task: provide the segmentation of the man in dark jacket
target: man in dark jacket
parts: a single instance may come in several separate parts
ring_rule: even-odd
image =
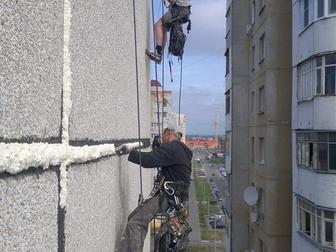
[[[182,204],[186,205],[188,198],[188,192],[190,183],[191,167],[192,152],[184,143],[180,141],[180,135],[172,129],[166,128],[163,133],[162,140],[163,144],[149,152],[142,152],[138,150],[132,150],[129,155],[128,159],[129,161],[140,165],[145,168],[152,168],[161,167],[161,171],[166,183],[172,183],[167,187],[169,188],[173,187],[176,195],[180,199]],[[161,188],[150,195],[150,197],[140,204],[129,216],[127,226],[122,239],[120,252],[142,252],[144,240],[145,239],[150,221],[154,218],[157,213],[166,212],[171,205],[166,194],[161,192],[165,190]],[[174,182],[180,186],[174,187]]]

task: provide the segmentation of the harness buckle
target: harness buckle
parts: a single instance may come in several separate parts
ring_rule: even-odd
[[[173,189],[174,188],[169,185],[174,183],[171,181],[167,181],[165,182],[164,183],[164,189],[167,194],[171,196],[173,196],[175,194],[175,190]]]

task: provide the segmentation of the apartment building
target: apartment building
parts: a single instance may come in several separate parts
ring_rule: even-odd
[[[152,79],[151,84],[151,136],[152,138],[157,135],[159,135],[159,130],[161,133],[163,129],[167,127],[173,127],[179,130],[183,135],[183,141],[185,141],[186,130],[187,124],[186,116],[184,114],[180,114],[173,112],[173,94],[171,90],[164,90],[160,82]]]
[[[297,0],[292,2],[293,36],[293,56],[292,61],[293,67],[292,114],[293,112],[292,131],[293,153],[292,157],[293,173],[293,219],[292,226],[293,240],[292,251],[314,252],[319,251],[336,251],[336,234],[335,230],[336,216],[336,196],[335,192],[336,184],[336,69],[336,0]]]
[[[291,33],[291,1],[261,0],[233,0],[228,1],[226,19],[227,24],[226,45],[226,115],[226,168],[230,174],[228,183],[230,194],[227,206],[228,218],[225,242],[227,251],[283,252],[291,250],[291,181],[292,177],[291,160]],[[253,188],[257,193],[256,204],[248,205],[243,196],[247,187]]]

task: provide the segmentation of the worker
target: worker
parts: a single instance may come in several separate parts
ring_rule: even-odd
[[[161,173],[150,195],[145,201],[141,202],[137,208],[129,215],[127,225],[121,241],[120,252],[141,252],[143,249],[143,245],[147,232],[149,224],[157,213],[162,213],[173,210],[180,211],[182,208],[187,206],[190,182],[192,152],[181,140],[182,134],[171,128],[167,128],[163,131],[162,140],[163,144],[153,144],[153,146],[159,146],[150,152],[145,152],[138,150],[128,150],[126,147],[121,154],[129,153],[128,161],[138,164],[145,168],[154,168],[161,167]],[[167,190],[173,190],[173,197],[179,201],[172,200],[171,191],[167,193]]]
[[[155,24],[156,46],[155,51],[151,51],[146,48],[146,53],[149,58],[155,62],[159,64],[161,63],[162,55],[167,39],[167,33],[170,29],[175,20],[182,20],[182,22],[186,22],[189,18],[191,11],[191,0],[168,0],[169,4],[170,3],[168,12],[165,13]]]

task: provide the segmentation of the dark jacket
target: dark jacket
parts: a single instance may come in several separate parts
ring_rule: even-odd
[[[191,166],[192,152],[184,143],[178,140],[171,141],[173,142],[164,143],[159,147],[150,152],[141,152],[137,150],[132,150],[128,158],[129,161],[140,165],[140,152],[141,154],[141,166],[145,168],[150,168],[161,167],[162,173],[166,180],[167,181],[182,181],[190,183],[191,170]]]

